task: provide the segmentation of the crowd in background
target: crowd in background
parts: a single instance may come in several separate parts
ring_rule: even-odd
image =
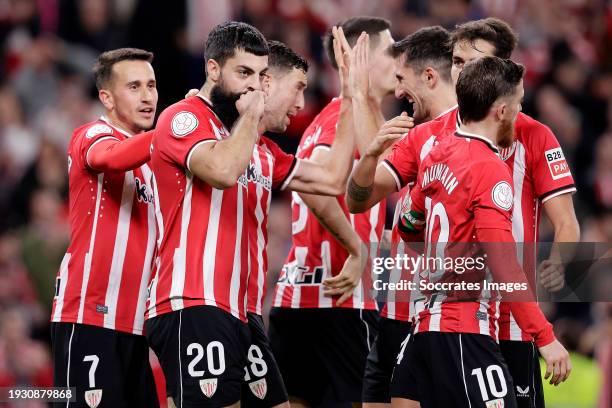
[[[520,35],[519,48],[512,57],[527,67],[523,111],[550,126],[562,145],[579,189],[574,200],[584,242],[612,242],[612,1],[593,0],[241,0],[0,0],[0,385],[52,385],[48,323],[57,269],[69,240],[66,149],[72,130],[102,114],[90,69],[99,52],[128,45],[153,51],[159,94],[158,112],[204,82],[203,43],[210,28],[223,21],[237,19],[257,26],[267,38],[280,40],[307,58],[310,64],[305,109],[294,119],[286,134],[275,138],[286,151],[294,152],[305,127],[338,90],[337,76],[326,60],[321,38],[332,24],[354,15],[377,15],[391,20],[394,39],[399,39],[421,27],[436,24],[452,29],[457,23],[493,15],[509,22]],[[606,383],[601,384],[603,407],[612,407],[612,309],[609,304],[549,304],[547,314],[554,320],[558,336],[573,350],[586,357]],[[270,220],[270,284],[279,271],[290,246],[291,215],[288,195],[278,195],[273,204]],[[402,111],[407,105],[390,100],[384,107],[388,117]],[[550,228],[542,227],[540,238],[551,241]]]

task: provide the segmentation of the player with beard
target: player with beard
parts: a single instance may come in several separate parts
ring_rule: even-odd
[[[362,255],[362,245],[380,241],[384,222],[384,204],[367,214],[350,218],[342,197],[330,198],[294,193],[292,197],[293,222],[292,231],[293,244],[277,283],[270,319],[270,340],[288,390],[293,406],[316,406],[324,402],[337,406],[361,401],[362,377],[367,354],[376,329],[376,302],[366,298],[365,288],[370,286],[359,279],[361,266],[367,256]],[[337,159],[333,147],[345,130],[356,135],[357,155],[372,139],[363,139],[350,118],[345,129],[342,125],[343,108],[348,107],[353,118],[353,99],[349,92],[350,68],[356,60],[362,59],[370,52],[369,76],[372,85],[371,102],[379,116],[382,99],[393,91],[393,59],[384,52],[393,42],[387,21],[378,18],[356,17],[342,23],[340,28],[329,33],[325,41],[327,53],[334,67],[340,70],[341,94],[327,105],[304,132],[296,154],[299,158],[321,163]],[[350,49],[358,43],[361,32],[368,33],[369,44],[359,51]],[[342,46],[345,54],[350,54],[351,61],[335,58],[334,45]],[[357,277],[349,272],[353,267],[360,271]],[[323,282],[334,285],[330,291]]]
[[[132,406],[159,407],[149,360],[148,346],[143,333],[146,288],[150,278],[156,231],[150,169],[145,163],[149,160],[151,133],[141,133],[152,127],[158,98],[155,75],[151,63],[154,54],[140,49],[125,48],[105,52],[99,56],[94,69],[99,98],[105,109],[104,117],[75,129],[68,146],[68,160],[71,242],[61,264],[57,279],[51,321],[55,387],[76,387],[75,406],[123,407]]]
[[[265,39],[257,29],[245,23],[227,22],[212,29],[206,41],[204,54],[207,79],[199,94],[170,106],[160,114],[152,143],[151,164],[153,174],[158,232],[157,254],[146,314],[146,332],[149,343],[157,355],[167,382],[167,395],[177,407],[211,406],[216,407],[239,405],[240,393],[250,336],[246,322],[246,290],[248,273],[247,184],[240,178],[250,161],[258,136],[257,127],[263,113],[264,99],[262,84],[268,61],[268,49]]]
[[[337,124],[337,136],[331,146],[329,159],[318,163],[308,159],[296,159],[294,155],[284,153],[273,141],[262,135],[256,145],[253,156],[246,173],[248,184],[250,270],[248,290],[248,322],[251,333],[251,343],[248,355],[249,364],[245,367],[245,383],[243,387],[242,405],[258,407],[288,406],[288,396],[277,364],[267,338],[261,314],[266,291],[267,253],[267,225],[272,189],[290,190],[316,194],[321,185],[334,184],[343,188],[351,162],[351,154],[354,148],[350,129],[352,110],[350,102],[343,100]],[[283,134],[290,122],[290,118],[304,108],[304,91],[307,85],[307,62],[284,44],[276,41],[268,41],[270,51],[267,75],[269,82],[269,91],[264,113],[259,128],[261,133],[268,131]],[[360,264],[346,262],[342,273],[358,281],[361,275]],[[363,35],[354,49],[358,52],[367,46]],[[342,65],[342,52],[337,46],[336,54]],[[329,222],[334,227],[341,221],[335,218]]]
[[[512,182],[509,171],[497,155],[499,146],[506,147],[512,144],[514,122],[520,108],[523,68],[509,61],[490,57],[474,63],[462,73],[457,86],[459,113],[466,121],[454,136],[446,136],[432,150],[420,166],[417,182],[411,193],[411,210],[416,214],[427,213],[428,221],[426,235],[433,242],[426,242],[426,251],[439,240],[445,242],[480,242],[487,256],[487,264],[498,282],[528,282],[513,253],[488,242],[514,242],[511,235]],[[424,407],[482,406],[517,406],[510,376],[497,345],[495,323],[496,301],[481,294],[481,300],[456,302],[445,292],[426,293],[428,306],[419,310],[413,336],[403,343],[394,373],[391,393],[393,406],[418,406],[417,399]],[[553,374],[552,381],[557,384],[566,378],[571,368],[567,352],[554,338],[551,327],[535,303],[512,302],[511,306],[522,328],[533,336]],[[353,174],[348,192],[357,201],[368,197],[372,189],[376,163],[388,144],[384,138],[378,138]],[[448,169],[440,179],[426,177],[434,166]],[[388,161],[392,164],[402,163],[403,149],[395,149]],[[424,273],[423,279],[436,283],[441,275]],[[490,380],[488,387],[482,378],[486,370],[487,379],[495,374],[498,378]],[[442,275],[442,279],[455,274],[452,270]],[[433,207],[436,211],[436,218],[429,215]],[[506,300],[513,293],[503,291]],[[449,234],[440,235],[441,227]],[[429,200],[426,206],[423,194]]]
[[[553,226],[555,243],[580,241],[580,231],[573,206],[572,195],[576,190],[573,179],[558,140],[548,127],[520,111],[514,127],[514,142],[509,148],[500,150],[501,157],[512,171],[515,193],[514,210],[512,222],[512,235],[521,246],[516,254],[529,278],[535,277],[536,246],[542,209]],[[500,307],[499,326],[499,344],[515,383],[518,406],[544,408],[544,399],[537,351],[529,335],[520,329],[510,311],[508,304],[502,303]],[[451,74],[455,83],[465,63],[484,56],[493,55],[508,59],[517,43],[516,35],[505,22],[491,17],[459,25],[452,34],[453,60]],[[550,257],[540,265],[539,271],[541,284],[550,291],[560,290],[564,286],[563,259],[571,259],[571,254],[566,245],[563,255],[554,245]]]

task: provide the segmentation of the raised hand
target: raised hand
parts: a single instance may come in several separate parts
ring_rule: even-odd
[[[337,65],[341,88],[341,93],[343,97],[350,98],[351,96],[349,86],[349,76],[350,56],[351,48],[348,43],[341,28],[334,26],[332,29],[334,56]]]
[[[364,32],[359,38],[351,54],[349,73],[349,85],[351,94],[353,97],[358,96],[368,96],[370,83],[369,80],[369,35]]]

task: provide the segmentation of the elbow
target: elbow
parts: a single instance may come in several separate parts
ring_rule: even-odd
[[[351,214],[357,214],[361,213],[365,211],[365,206],[364,206],[360,203],[354,200],[353,200],[347,193],[345,202],[346,202],[348,210]]]
[[[217,173],[221,175],[213,180],[211,184],[214,188],[222,190],[228,189],[236,185],[237,181],[238,183],[239,176],[235,175],[230,172],[224,172],[220,173]]]

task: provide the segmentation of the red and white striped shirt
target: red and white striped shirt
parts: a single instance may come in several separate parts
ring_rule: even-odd
[[[322,281],[327,278],[337,275],[342,269],[348,253],[319,222],[316,217],[307,207],[295,191],[292,195],[292,247],[281,272],[277,283],[273,306],[292,308],[321,308],[336,307],[337,298],[324,297]],[[301,159],[308,159],[316,149],[329,149],[334,140],[341,103],[341,98],[334,98],[317,116],[305,131],[299,145],[296,156]],[[370,249],[370,257],[376,256],[384,225],[385,202],[383,201],[364,214],[350,214],[343,197],[337,197],[338,202],[357,233]],[[352,297],[340,306],[348,308],[377,309],[376,302],[365,292],[372,287],[371,276],[364,274],[361,281],[355,289]]]
[[[478,246],[471,245],[478,229],[511,230],[512,200],[512,181],[509,169],[498,157],[499,150],[490,140],[478,135],[466,133],[459,130],[454,134],[445,134],[420,165],[416,183],[411,192],[412,207],[426,214],[425,245],[425,256],[458,259],[481,259],[484,266],[484,254]],[[424,296],[420,303],[423,307],[418,310],[414,333],[434,331],[483,334],[497,339],[497,293],[492,293],[481,285],[469,290],[434,290]],[[471,267],[461,271],[447,267],[445,262],[443,267],[423,267],[419,273],[420,280],[430,283],[474,282],[478,284],[485,279],[491,283],[491,273],[485,268]],[[389,165],[401,159],[402,151],[396,149],[394,159],[388,161]],[[475,301],[465,300],[470,298],[479,299]],[[456,243],[467,243],[464,245],[452,245]]]
[[[262,305],[266,290],[266,276],[268,269],[267,244],[268,240],[268,233],[267,229],[272,190],[278,188],[284,189],[291,180],[291,176],[297,168],[298,162],[295,156],[285,153],[272,141],[263,135],[259,142],[254,148],[254,153],[246,173],[248,184],[249,254],[249,266],[250,270],[248,286],[248,312],[262,315]]]
[[[107,139],[126,140],[131,134],[111,124],[104,117],[76,129],[71,138],[68,149],[69,195],[71,242],[61,264],[57,279],[51,319],[54,322],[81,323],[136,334],[142,334],[146,297],[155,245],[156,232],[150,168],[147,164],[130,171],[98,173],[88,166],[87,154],[94,144]]]
[[[424,158],[428,155],[435,143],[457,128],[457,107],[455,106],[441,114],[431,121],[421,124],[410,130],[408,134],[397,143],[393,151],[402,150],[401,161],[397,163],[393,152],[388,159],[391,163],[381,164],[389,170],[391,166],[401,171],[401,177],[397,176],[395,172],[390,173],[401,183],[397,186],[400,193],[395,210],[391,239],[392,245],[391,249],[393,258],[397,255],[401,257],[410,249],[401,239],[396,225],[400,212],[408,203],[410,195],[410,190],[417,177],[419,167]],[[390,319],[404,321],[410,321],[415,314],[414,304],[411,300],[417,293],[395,292],[388,292],[388,298],[381,312],[381,316]],[[390,282],[396,282],[401,279],[409,280],[416,276],[410,271],[395,269],[391,271]]]
[[[574,181],[562,150],[557,139],[548,127],[525,114],[519,113],[515,124],[514,143],[510,148],[501,150],[499,154],[511,170],[514,186],[514,207],[512,223],[512,233],[517,245],[517,256],[530,280],[534,280],[536,265],[536,245],[538,238],[538,228],[541,212],[541,205],[551,198],[576,191]],[[499,330],[499,340],[531,341],[531,336],[521,331],[512,315],[508,304],[502,303],[500,307]]]
[[[246,295],[248,276],[248,211],[246,175],[241,176],[234,187],[223,190],[217,189],[195,176],[188,168],[190,156],[197,146],[222,140],[230,135],[212,109],[209,102],[196,96],[181,101],[165,109],[160,116],[152,143],[151,166],[153,174],[158,232],[157,254],[154,277],[151,283],[147,309],[147,318],[197,305],[213,305],[229,313],[246,322]]]

